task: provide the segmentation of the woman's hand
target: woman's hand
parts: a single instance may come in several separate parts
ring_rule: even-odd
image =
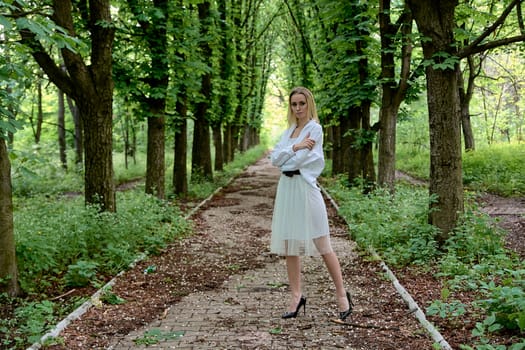
[[[307,149],[311,150],[314,146],[316,141],[310,138],[310,133],[308,133],[304,139],[300,142],[293,145],[293,149],[295,153],[296,152],[299,150],[303,149]]]

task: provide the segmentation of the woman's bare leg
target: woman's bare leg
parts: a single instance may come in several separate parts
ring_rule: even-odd
[[[330,252],[322,255],[324,262],[335,285],[337,302],[340,311],[346,311],[350,306],[347,298],[345,289],[341,270],[339,260],[334,252]]]
[[[288,311],[295,311],[300,300],[302,294],[301,289],[301,264],[299,256],[286,256],[286,261],[288,277],[292,296],[289,307],[288,306]]]
[[[314,243],[317,249],[322,256],[325,264],[334,283],[336,290],[336,298],[339,309],[339,311],[345,311],[349,309],[350,305],[347,297],[342,275],[340,264],[337,255],[333,251],[331,246],[330,237],[327,235],[314,239]]]

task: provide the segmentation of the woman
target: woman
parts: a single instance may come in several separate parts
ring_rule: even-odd
[[[278,185],[272,221],[271,251],[286,258],[287,271],[291,293],[291,299],[287,312],[283,313],[282,318],[295,318],[302,307],[305,313],[306,299],[301,292],[301,269],[300,256],[321,255],[335,285],[337,302],[339,309],[339,321],[344,321],[352,312],[352,302],[349,293],[345,290],[339,261],[331,246],[326,208],[316,180],[324,168],[323,133],[318,118],[314,99],[312,93],[304,87],[295,87],[289,95],[288,122],[289,126],[272,152],[271,159],[273,165],[279,167],[282,173]]]

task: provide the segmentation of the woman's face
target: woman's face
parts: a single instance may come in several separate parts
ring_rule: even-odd
[[[308,107],[306,98],[303,94],[299,93],[295,93],[297,94],[292,95],[290,99],[290,106],[293,114],[297,119],[299,121],[308,119]]]

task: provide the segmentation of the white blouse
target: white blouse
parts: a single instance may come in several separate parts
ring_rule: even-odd
[[[300,170],[302,177],[313,187],[318,188],[317,183],[317,178],[321,173],[324,168],[323,139],[323,133],[321,125],[311,119],[304,127],[297,138],[290,138],[297,125],[293,125],[283,133],[280,140],[274,148],[271,154],[271,161],[273,165],[279,167],[281,171],[287,171]],[[312,150],[307,149],[303,149],[293,152],[293,145],[303,140],[309,132],[311,136],[308,136],[316,142]]]

